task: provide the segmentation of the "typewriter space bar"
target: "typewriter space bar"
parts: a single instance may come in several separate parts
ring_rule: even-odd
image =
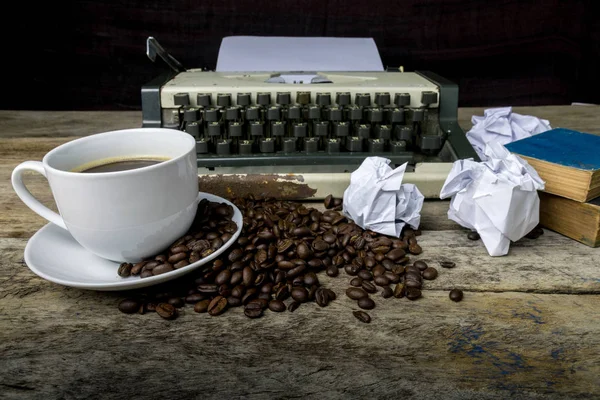
[[[260,166],[282,166],[305,165],[340,165],[353,164],[360,165],[366,157],[376,155],[368,153],[345,153],[333,155],[324,153],[322,154],[289,154],[275,155],[271,154],[267,155],[258,154],[246,155],[230,155],[223,157],[216,155],[198,155],[197,159],[198,167],[205,167],[209,168],[218,167],[237,167]],[[390,159],[392,164],[399,165],[407,162],[412,163],[414,159],[412,152],[403,152],[392,154],[386,154],[385,158]]]

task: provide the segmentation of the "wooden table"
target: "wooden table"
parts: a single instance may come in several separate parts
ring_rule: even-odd
[[[194,313],[189,307],[174,321],[163,320],[155,314],[128,315],[118,312],[117,305],[128,293],[95,292],[63,287],[36,277],[22,261],[26,241],[47,222],[28,209],[15,195],[9,182],[12,169],[23,160],[40,160],[48,150],[75,137],[107,130],[140,126],[141,116],[139,112],[25,112],[1,111],[0,116],[0,372],[1,398],[216,398],[416,398],[486,399],[507,398],[599,398],[600,390],[600,252],[548,230],[536,240],[523,239],[513,244],[507,257],[489,257],[481,242],[467,240],[464,230],[447,218],[448,201],[426,201],[423,210],[421,243],[425,252],[419,257],[434,264],[443,259],[453,260],[458,266],[450,270],[439,268],[439,278],[426,282],[423,297],[414,303],[405,299],[379,299],[370,324],[361,324],[350,314],[355,305],[342,294],[349,280],[342,274],[336,279],[321,278],[338,293],[338,299],[323,309],[312,303],[292,313],[269,313],[257,320],[246,319],[239,307],[218,317]],[[551,124],[600,134],[600,107],[517,107],[513,111],[549,119]],[[26,176],[31,191],[55,210],[46,181],[37,175]],[[460,109],[460,123],[469,130],[471,115],[482,115],[482,108]],[[448,300],[448,291],[454,287],[465,290],[465,298],[460,304]]]

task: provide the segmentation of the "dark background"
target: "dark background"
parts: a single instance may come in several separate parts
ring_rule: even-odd
[[[174,1],[164,2],[135,0],[131,1],[96,1],[23,3],[10,13],[5,12],[2,32],[6,50],[2,62],[5,81],[0,109],[81,110],[109,110],[140,109],[140,88],[167,68],[161,60],[153,64],[145,55],[146,37],[153,36],[187,68],[214,68],[222,37],[232,35],[374,37],[385,66],[403,66],[407,72],[426,68],[459,83],[461,106],[540,105],[567,104],[574,102],[600,103],[600,31],[598,5],[594,0],[551,1],[409,0],[400,2],[339,0],[299,1]]]

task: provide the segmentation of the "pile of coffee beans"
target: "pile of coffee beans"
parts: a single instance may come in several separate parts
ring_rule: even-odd
[[[237,225],[232,219],[234,211],[230,204],[213,202],[203,199],[199,204],[195,219],[187,233],[179,239],[165,252],[135,264],[127,263],[122,263],[118,270],[119,276],[124,277],[135,275],[144,278],[167,273],[186,266],[202,259],[216,251],[229,241],[238,229]]]
[[[342,200],[328,196],[324,202],[326,210],[322,212],[295,202],[249,197],[231,200],[243,213],[243,229],[236,242],[212,262],[181,278],[170,282],[163,292],[149,292],[123,300],[118,307],[124,313],[156,312],[165,319],[174,319],[186,304],[192,305],[195,312],[218,316],[233,307],[243,307],[245,315],[250,318],[260,317],[268,309],[273,312],[294,311],[304,304],[314,302],[322,308],[337,299],[336,292],[322,285],[318,275],[324,273],[330,277],[338,277],[342,271],[348,276],[350,285],[346,291],[346,296],[356,302],[358,309],[352,313],[360,322],[370,323],[371,317],[366,311],[376,308],[375,295],[383,299],[405,297],[411,301],[420,298],[424,280],[434,280],[439,272],[422,260],[410,264],[410,256],[423,253],[417,239],[422,232],[406,227],[399,238],[389,237],[360,227],[340,213]],[[153,258],[174,268],[182,260],[191,262],[192,253],[203,257],[205,250],[214,250],[223,244],[235,226],[231,221],[232,209],[212,203],[200,207],[196,234],[190,233],[172,245],[169,252]],[[141,271],[154,260],[147,260],[139,267]],[[442,267],[451,268],[454,263],[446,262]],[[202,253],[196,248],[202,242]],[[149,272],[156,270],[157,264]]]

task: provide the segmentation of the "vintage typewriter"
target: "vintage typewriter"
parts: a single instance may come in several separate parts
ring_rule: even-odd
[[[143,126],[179,129],[195,137],[201,189],[223,196],[252,194],[290,199],[321,199],[330,193],[340,198],[349,183],[350,174],[368,156],[380,156],[391,160],[391,167],[409,163],[404,182],[415,183],[426,197],[437,197],[454,160],[466,158],[479,159],[457,122],[458,86],[442,77],[429,71],[403,72],[401,68],[375,72],[308,72],[222,72],[199,69],[186,70],[153,39],[148,38],[148,56],[153,60],[158,54],[171,68],[142,88]]]

